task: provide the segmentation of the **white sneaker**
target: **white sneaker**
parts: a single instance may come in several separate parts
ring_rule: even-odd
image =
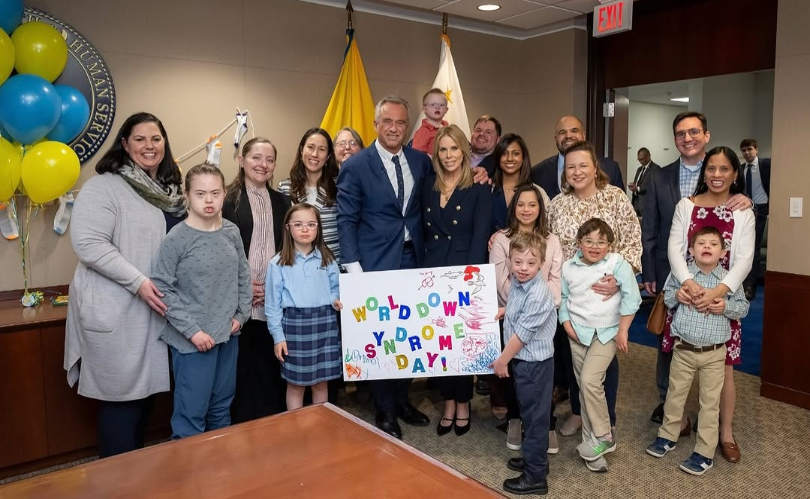
[[[547,453],[551,455],[559,453],[559,445],[556,430],[549,430],[549,440],[548,449]]]
[[[522,446],[522,421],[519,419],[511,419],[508,421],[507,442],[507,447],[511,450],[521,450]]]

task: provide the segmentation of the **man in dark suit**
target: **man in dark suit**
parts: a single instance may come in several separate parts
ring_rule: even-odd
[[[673,122],[673,130],[676,147],[680,153],[680,158],[665,167],[654,167],[647,173],[646,192],[643,198],[642,237],[643,250],[642,259],[642,278],[645,289],[650,295],[654,295],[662,288],[671,270],[667,254],[669,237],[676,206],[682,198],[692,196],[696,188],[710,138],[706,118],[701,112],[687,111],[677,115]],[[656,367],[656,383],[659,391],[660,403],[652,413],[651,420],[660,424],[663,419],[663,404],[666,399],[669,379],[669,369],[672,353],[661,352],[659,335],[659,346]],[[733,211],[751,207],[751,201],[742,194],[738,194],[729,199],[726,206]]]
[[[551,199],[560,193],[560,185],[564,162],[564,152],[566,148],[576,142],[585,140],[585,133],[582,121],[573,116],[564,116],[556,123],[554,136],[559,154],[545,159],[532,168],[532,181],[542,187]],[[625,191],[624,183],[618,163],[609,158],[603,158],[599,160],[601,167],[608,177],[611,184]]]
[[[642,216],[643,212],[643,207],[642,198],[646,191],[645,181],[650,177],[647,174],[651,166],[660,167],[657,163],[652,162],[650,152],[645,146],[638,150],[637,159],[640,165],[635,175],[634,181],[627,186],[632,192],[631,202],[638,216]]]
[[[475,169],[480,168],[486,171],[488,178],[493,177],[496,167],[496,161],[492,154],[496,145],[498,142],[502,133],[501,123],[495,118],[489,115],[482,115],[475,122],[472,132],[471,142],[472,164],[476,182],[480,182],[480,172]]]
[[[745,139],[739,145],[745,161],[744,169],[746,193],[753,201],[755,205],[756,215],[755,250],[752,268],[744,283],[745,297],[750,300],[756,296],[756,286],[759,275],[761,263],[761,247],[769,210],[771,158],[758,158],[758,142],[754,139]]]
[[[424,253],[420,199],[423,183],[432,176],[432,165],[428,156],[403,145],[409,125],[410,106],[403,98],[388,95],[377,104],[375,111],[376,140],[368,147],[344,162],[338,176],[337,213],[338,232],[343,262],[347,272],[362,272],[417,268],[421,264]],[[408,400],[409,379],[371,381],[371,390],[377,412],[376,423],[379,428],[397,438],[401,438],[401,429],[397,417],[410,425],[423,426],[430,424],[428,417],[416,409]]]

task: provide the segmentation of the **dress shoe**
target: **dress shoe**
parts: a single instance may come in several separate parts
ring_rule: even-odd
[[[437,435],[441,436],[445,435],[451,432],[453,428],[455,423],[455,418],[451,419],[442,417],[439,422],[437,426]],[[441,423],[444,421],[448,421],[451,423],[447,426],[445,426]]]
[[[531,480],[523,473],[518,477],[505,480],[503,485],[503,489],[508,492],[519,495],[534,494],[544,495],[548,493],[548,486],[546,480],[537,481],[537,482]]]
[[[488,381],[482,377],[479,376],[476,382],[475,388],[475,392],[479,395],[486,396],[490,395],[490,389]]]
[[[471,403],[467,401],[468,414],[468,418],[462,418],[456,417],[456,421],[454,426],[454,430],[457,436],[461,436],[465,434],[470,430],[471,424]],[[462,425],[457,424],[460,422],[466,422],[466,424]]]
[[[692,430],[692,424],[689,418],[687,416],[687,419],[686,426],[681,429],[679,435],[681,437],[687,437],[691,434]]]
[[[378,412],[376,416],[376,426],[383,431],[387,433],[395,438],[400,439],[402,438],[402,433],[401,428],[397,420],[396,415],[392,412]]]
[[[730,463],[737,463],[741,460],[741,455],[739,447],[736,442],[736,439],[732,442],[720,442],[721,452],[722,456]]]
[[[651,421],[657,424],[662,424],[664,415],[664,403],[660,403],[654,410],[650,418]]]
[[[407,401],[406,403],[398,405],[396,411],[396,416],[407,424],[414,426],[425,426],[429,425],[430,421],[428,417],[417,409]]]
[[[513,471],[519,472],[523,472],[525,468],[525,462],[523,457],[518,457],[514,458],[510,458],[507,463],[507,468]]]

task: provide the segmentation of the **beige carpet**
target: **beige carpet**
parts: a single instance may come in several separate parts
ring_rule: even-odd
[[[629,355],[620,355],[620,383],[617,426],[618,450],[608,456],[610,471],[605,474],[590,473],[575,452],[579,437],[560,437],[560,454],[550,456],[549,497],[570,498],[757,498],[797,499],[810,498],[810,412],[758,396],[760,378],[736,372],[737,391],[736,436],[742,452],[741,463],[730,465],[717,452],[714,468],[701,477],[688,476],[676,467],[693,451],[694,435],[681,440],[677,448],[660,460],[647,455],[644,449],[656,436],[657,426],[649,421],[649,415],[658,400],[654,380],[655,351],[651,348],[631,343]],[[458,437],[453,433],[438,438],[435,428],[443,403],[437,391],[425,391],[425,381],[414,382],[411,400],[432,419],[431,426],[420,428],[403,425],[404,441],[500,492],[503,480],[516,475],[505,467],[506,460],[520,454],[505,448],[505,433],[495,428],[500,424],[491,414],[488,399],[476,395],[473,402],[472,428],[468,434]],[[340,399],[339,406],[373,424],[373,410],[370,403],[358,403],[350,388],[350,393]],[[697,411],[697,390],[694,386],[686,409],[693,419]],[[570,414],[570,405],[566,402],[556,411],[561,422]],[[0,480],[0,484],[31,476],[27,475]],[[46,470],[51,471],[77,464],[83,461]]]
[[[575,450],[580,437],[560,437],[560,453],[550,457],[549,497],[591,498],[645,498],[688,497],[707,499],[724,497],[735,498],[774,498],[787,499],[810,498],[810,412],[759,396],[759,377],[735,372],[737,387],[737,411],[735,417],[735,435],[742,452],[741,462],[733,465],[723,459],[718,449],[714,467],[701,477],[686,475],[677,466],[692,453],[695,441],[694,433],[678,442],[678,448],[659,460],[646,454],[645,449],[655,438],[658,427],[648,419],[658,400],[654,380],[655,350],[631,343],[629,355],[620,355],[620,385],[617,412],[618,449],[607,457],[610,467],[609,473],[597,474],[587,470]],[[434,428],[444,404],[437,391],[424,391],[425,382],[416,381],[413,386],[411,399],[417,407],[431,417],[431,426],[420,428],[403,425],[404,441],[496,490],[502,491],[502,480],[517,475],[504,466],[507,460],[520,454],[505,447],[505,433],[495,428],[500,424],[491,414],[488,398],[476,395],[473,401],[473,418],[470,432],[459,438],[454,433],[438,437]],[[357,404],[350,392],[342,407],[369,422],[373,422],[373,410],[369,404]],[[696,384],[686,406],[693,421],[698,408]],[[570,413],[570,406],[567,401],[556,411],[561,425]]]

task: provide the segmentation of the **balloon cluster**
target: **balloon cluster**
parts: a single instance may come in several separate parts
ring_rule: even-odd
[[[53,84],[67,65],[68,47],[60,32],[51,25],[41,22],[21,23],[24,8],[22,0],[0,0],[0,203],[7,201],[13,196],[21,181],[25,193],[34,204],[42,204],[58,198],[69,190],[78,179],[80,172],[79,158],[67,144],[74,140],[86,126],[90,115],[90,109],[86,98],[72,86]]]

